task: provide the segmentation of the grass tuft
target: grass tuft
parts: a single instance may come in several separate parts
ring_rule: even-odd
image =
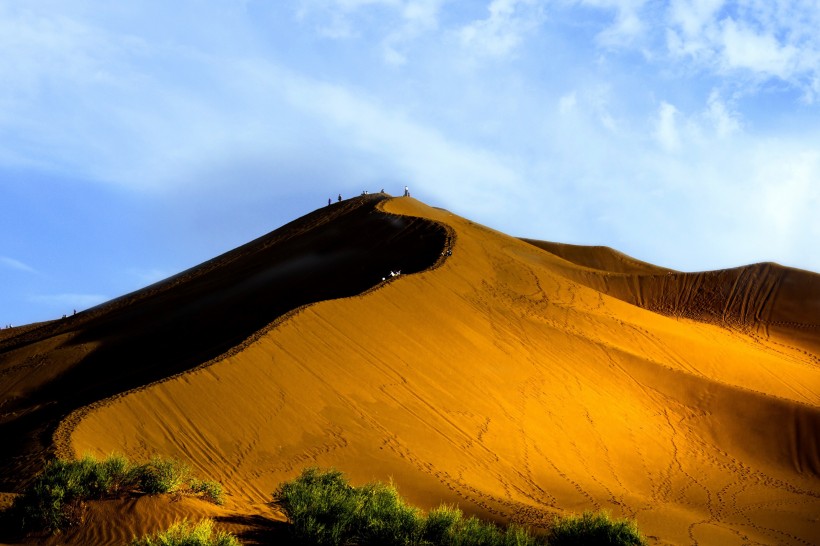
[[[562,517],[556,520],[549,534],[549,546],[568,546],[597,544],[606,545],[640,546],[646,543],[634,521],[622,519],[612,519],[607,512],[585,512],[580,515]]]
[[[189,483],[189,486],[191,493],[201,495],[202,498],[211,502],[217,505],[222,505],[224,502],[224,496],[221,484],[215,481],[203,480],[192,478]]]
[[[210,519],[204,519],[194,525],[186,520],[176,523],[165,531],[133,539],[128,546],[242,546],[237,538],[231,534],[221,531],[214,531],[214,521]]]
[[[190,481],[191,477],[191,470],[188,465],[176,459],[163,459],[158,457],[154,457],[147,463],[136,468],[136,472],[139,478],[139,482],[141,489],[147,493],[152,494],[174,493],[178,491]]]

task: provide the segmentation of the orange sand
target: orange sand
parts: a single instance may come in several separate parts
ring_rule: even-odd
[[[769,265],[727,275],[686,276],[601,249],[562,249],[546,242],[536,246],[404,197],[385,203],[386,212],[425,217],[446,224],[456,232],[453,253],[439,268],[402,277],[364,295],[320,302],[297,313],[240,350],[215,363],[95,405],[61,430],[71,454],[120,452],[138,459],[160,453],[188,459],[199,474],[220,480],[230,493],[226,510],[241,514],[271,514],[267,503],[277,484],[310,465],[340,467],[356,482],[393,479],[408,500],[427,509],[444,501],[476,514],[541,526],[557,513],[605,508],[617,516],[634,517],[651,541],[661,544],[820,544],[820,276]],[[745,293],[720,283],[751,275]],[[731,294],[750,294],[732,307]]]

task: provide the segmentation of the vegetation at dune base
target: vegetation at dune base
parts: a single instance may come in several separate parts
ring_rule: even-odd
[[[54,459],[44,469],[16,499],[5,516],[19,523],[21,530],[28,531],[42,530],[54,532],[83,522],[88,500],[117,498],[130,495],[174,493],[201,497],[220,505],[223,500],[221,487],[217,482],[199,480],[193,477],[189,465],[175,459],[164,459],[156,457],[145,463],[133,463],[119,455],[112,455],[100,461],[88,455],[79,460]]]
[[[294,480],[281,484],[273,495],[274,503],[281,508],[291,524],[291,534],[299,543],[314,545],[403,545],[470,546],[589,545],[641,545],[645,543],[634,522],[610,519],[604,512],[557,519],[549,533],[539,536],[531,534],[527,529],[514,525],[502,528],[474,517],[465,517],[459,509],[444,505],[424,515],[416,508],[409,506],[402,500],[394,486],[377,483],[372,483],[357,487],[351,486],[340,471],[309,468]]]
[[[550,546],[577,546],[593,544],[634,545],[645,544],[634,520],[614,520],[605,512],[585,512],[581,515],[567,516],[555,521],[548,536]]]
[[[187,520],[176,523],[166,530],[152,535],[147,535],[141,538],[136,538],[130,542],[128,546],[242,546],[236,537],[229,533],[214,530],[214,521],[210,519],[204,519],[195,524],[191,523]]]

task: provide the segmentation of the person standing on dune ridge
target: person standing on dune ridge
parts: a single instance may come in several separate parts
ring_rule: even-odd
[[[410,195],[409,191],[408,186],[405,186],[404,191],[404,195],[405,197],[409,197]]]

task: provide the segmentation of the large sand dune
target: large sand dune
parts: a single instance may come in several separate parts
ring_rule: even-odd
[[[141,459],[157,453],[185,458],[201,473],[223,481],[230,495],[226,513],[271,516],[270,492],[309,465],[336,466],[358,481],[392,479],[410,500],[426,509],[446,501],[483,516],[541,526],[560,512],[603,508],[635,519],[654,542],[680,544],[817,544],[820,534],[820,276],[767,264],[713,273],[684,274],[642,263],[610,250],[518,240],[406,197],[379,203],[388,216],[371,211],[346,223],[343,238],[395,241],[399,249],[388,262],[373,262],[371,274],[382,275],[398,257],[412,257],[417,270],[434,263],[447,237],[453,253],[423,272],[403,276],[360,294],[366,283],[270,323],[235,330],[208,353],[191,358],[170,377],[129,391],[135,384],[112,379],[116,396],[94,403],[91,396],[60,406],[61,411],[78,408],[57,430],[56,441],[63,455],[122,453]],[[69,343],[72,334],[57,330],[11,347],[5,354],[43,355],[58,362],[84,362],[71,351],[93,346]],[[216,293],[227,299],[210,316],[227,329],[236,319],[230,288],[246,278],[242,268],[222,278],[222,263],[212,264],[213,288],[190,292],[193,303]],[[152,347],[154,359],[177,350],[176,340],[198,340],[197,326],[187,333],[169,333]],[[43,365],[25,394],[31,400],[51,381]],[[171,282],[167,296],[156,296],[157,312],[173,313]],[[127,324],[106,321],[98,327],[114,336]],[[307,245],[279,255],[297,259],[314,247]],[[27,375],[8,364],[17,384],[26,385]],[[137,302],[114,302],[126,317]],[[35,451],[18,450],[11,454],[22,458]],[[203,340],[221,329],[201,330]],[[382,230],[385,224],[396,225],[396,234]],[[21,410],[37,413],[33,401]]]

